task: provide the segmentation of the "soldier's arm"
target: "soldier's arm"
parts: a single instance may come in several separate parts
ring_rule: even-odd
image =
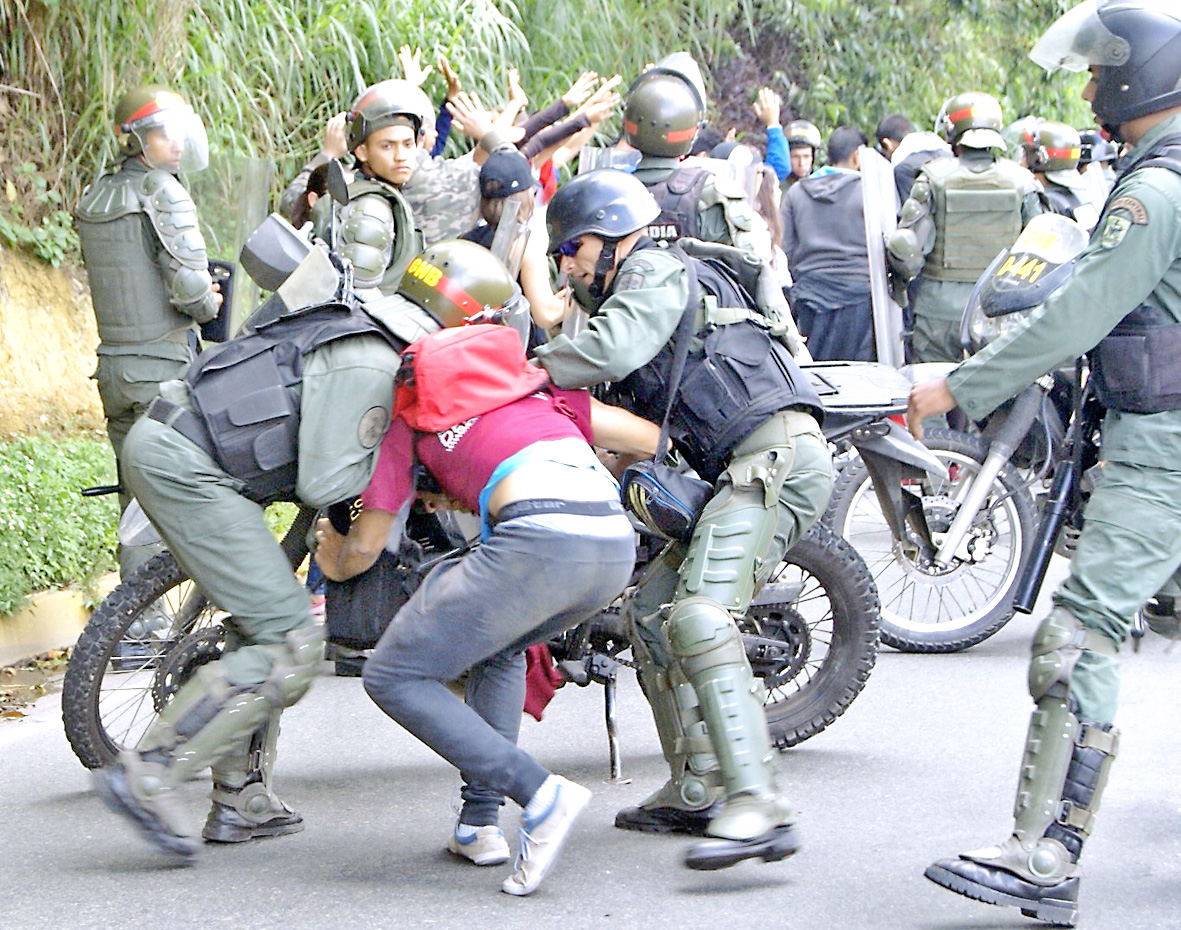
[[[977,420],[1046,372],[1069,363],[1098,344],[1125,315],[1146,301],[1170,271],[1181,251],[1181,177],[1162,169],[1147,170],[1164,172],[1151,187],[1141,178],[1131,178],[1108,206],[1070,279],[1020,326],[995,341],[955,370],[947,382],[960,407]]]
[[[647,249],[628,257],[622,265],[613,292],[584,330],[572,338],[560,334],[535,350],[536,357],[560,388],[579,388],[622,379],[651,360],[671,338],[680,320],[688,298],[688,279],[683,265],[677,258],[654,249]]]
[[[381,441],[390,422],[395,378],[400,358],[397,352],[378,336],[353,336],[328,344],[307,357],[303,379],[299,441],[299,465],[296,491],[301,501],[317,508],[360,495],[373,474]]]
[[[933,197],[928,179],[921,172],[913,185],[909,197],[901,210],[898,227],[887,239],[887,259],[894,270],[907,280],[914,279],[922,269],[926,256],[934,246],[935,234],[935,223],[931,214],[933,207]]]
[[[347,204],[340,234],[340,253],[354,265],[355,281],[357,288],[375,287],[380,283],[391,258],[394,246],[395,226],[392,206],[385,198],[377,194],[366,194]]]
[[[199,227],[196,208],[189,194],[176,178],[164,171],[156,170],[148,173],[144,181],[144,190],[147,196],[146,211],[161,246],[157,259],[173,305],[178,311],[191,317],[200,324],[216,318],[221,302],[220,294],[213,290],[205,242]]]

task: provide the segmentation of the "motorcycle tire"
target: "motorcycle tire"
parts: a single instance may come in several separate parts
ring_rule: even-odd
[[[111,763],[122,749],[136,746],[165,704],[201,665],[219,658],[225,645],[222,622],[226,615],[209,602],[168,552],[161,553],[140,567],[96,608],[70,655],[63,683],[62,698],[63,725],[72,750],[86,768],[95,769]],[[301,508],[280,544],[294,568],[306,557],[306,534],[315,517],[315,510]]]
[[[854,548],[819,523],[789,551],[739,624],[752,669],[766,689],[765,713],[774,746],[780,749],[791,747],[819,733],[843,714],[863,689],[875,664],[878,648],[878,597],[872,577]],[[788,595],[784,601],[775,601],[777,590]]]
[[[997,633],[1013,615],[1012,598],[1039,522],[1029,489],[1013,465],[1002,468],[969,534],[970,547],[980,554],[941,568],[895,542],[889,529],[864,462],[857,458],[842,471],[823,522],[852,544],[864,560],[876,582],[881,602],[881,640],[901,652],[942,653],[962,651]],[[956,511],[957,492],[965,479],[977,473],[987,454],[988,444],[980,438],[954,430],[934,429],[926,431],[923,442],[952,472],[949,481],[933,477],[907,480],[909,490],[920,491],[926,520],[936,540],[949,527]]]

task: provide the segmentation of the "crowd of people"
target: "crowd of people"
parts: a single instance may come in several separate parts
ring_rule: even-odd
[[[1075,129],[1042,113],[1006,126],[997,100],[976,90],[949,95],[929,132],[892,113],[873,132],[836,126],[824,144],[814,123],[784,117],[778,95],[762,87],[752,106],[766,137],[739,139],[706,126],[706,82],[690,54],[671,53],[630,82],[584,71],[560,98],[534,113],[514,70],[502,109],[486,110],[443,57],[436,63],[448,89],[437,107],[421,88],[432,67],[404,48],[402,77],[378,81],[325,124],[321,149],[286,190],[279,209],[304,232],[328,238],[352,267],[356,288],[386,297],[263,329],[196,357],[195,325],[216,316],[220,304],[189,195],[174,176],[185,160],[199,160],[204,136],[191,106],[161,86],[130,91],[114,117],[126,145],[118,164],[88,189],[77,215],[102,340],[98,380],[124,487],[140,501],[181,566],[233,620],[227,651],[182,687],[138,745],[96,775],[102,797],[162,850],[189,858],[199,846],[179,817],[173,791],[207,766],[215,782],[204,840],[231,843],[303,829],[302,817],[276,796],[271,782],[280,712],[307,691],[323,655],[323,631],[261,515],[267,501],[289,498],[317,508],[360,496],[362,514],[343,535],[324,519],[317,527],[317,563],[329,579],[355,578],[370,568],[408,507],[468,509],[481,517],[482,545],[436,568],[390,624],[364,669],[365,689],[384,711],[461,771],[463,805],[445,847],[476,866],[501,865],[511,856],[498,816],[507,796],[522,808],[517,858],[503,891],[529,895],[547,874],[590,792],[544,768],[516,746],[524,686],[523,648],[572,626],[622,593],[634,566],[634,534],[620,504],[619,477],[593,451],[611,449],[623,464],[675,451],[713,489],[691,533],[675,539],[622,603],[640,677],[670,770],[667,784],[615,817],[618,828],[701,837],[685,854],[691,869],[724,868],[746,859],[781,860],[796,850],[793,814],[778,786],[762,698],[735,623],[785,553],[825,511],[833,466],[820,426],[824,410],[802,362],[877,358],[874,260],[906,312],[909,359],[961,363],[949,377],[915,386],[910,427],[959,407],[976,420],[1043,373],[1119,336],[1119,321],[1145,306],[1154,313],[1121,347],[1131,381],[1141,357],[1167,358],[1181,325],[1181,18],[1162,0],[1088,0],[1052,25],[1032,54],[1045,67],[1091,68],[1088,99],[1102,128]],[[1137,381],[1142,405],[1112,409],[1104,429],[1105,480],[1092,496],[1071,574],[1034,639],[1029,688],[1035,701],[1013,835],[1000,846],[933,864],[927,877],[959,893],[1069,923],[1077,912],[1078,860],[1115,754],[1115,656],[1133,615],[1179,568],[1166,526],[1179,520],[1176,377]],[[512,305],[524,295],[533,326],[509,402],[450,423],[416,428],[393,401],[411,318],[420,332],[459,326],[473,314]],[[994,257],[1041,211],[1061,212],[1095,232],[1070,281],[1024,326],[965,363],[957,328],[970,290]],[[689,246],[699,240],[752,257],[774,287],[735,291]],[[594,132],[618,111],[623,131],[613,147],[587,152]],[[348,181],[347,203],[325,196],[334,161]],[[456,131],[472,140],[466,155],[442,154]],[[445,685],[467,671],[464,699]],[[576,177],[558,184],[563,168],[584,158]],[[884,164],[892,184],[871,183]]]

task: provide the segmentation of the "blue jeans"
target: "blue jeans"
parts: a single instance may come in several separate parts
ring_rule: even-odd
[[[363,680],[368,695],[393,719],[461,771],[466,783],[464,823],[494,823],[505,794],[524,807],[550,773],[516,745],[524,694],[524,648],[573,627],[611,601],[629,581],[635,558],[634,530],[623,515],[592,517],[561,514],[509,520],[496,525],[488,541],[460,559],[437,567],[394,618],[365,665]],[[468,669],[473,669],[466,703],[445,686]],[[597,532],[582,532],[590,520]]]

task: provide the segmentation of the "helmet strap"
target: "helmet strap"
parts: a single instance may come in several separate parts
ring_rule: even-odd
[[[606,289],[605,281],[607,274],[615,268],[615,255],[619,239],[604,239],[603,248],[596,263],[594,278],[589,290],[594,303],[593,309],[597,310],[606,298]]]

